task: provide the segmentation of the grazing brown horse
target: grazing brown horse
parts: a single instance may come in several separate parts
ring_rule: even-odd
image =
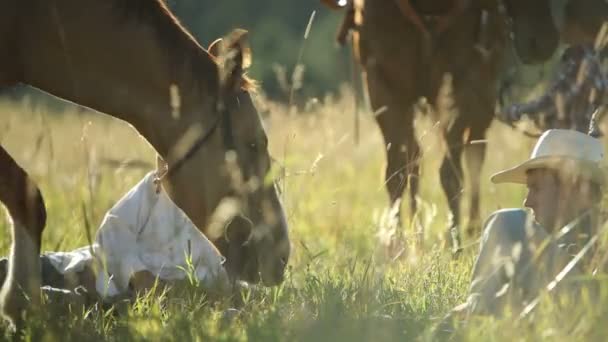
[[[290,250],[286,220],[275,188],[264,181],[271,161],[267,148],[267,138],[260,119],[248,93],[251,83],[243,76],[250,59],[244,31],[235,31],[221,45],[223,53],[216,58],[203,49],[179,23],[161,0],[9,0],[1,3],[0,20],[0,89],[7,89],[20,83],[35,87],[56,96],[110,115],[130,123],[155,149],[167,165],[166,172],[159,172],[159,179],[172,199],[215,244],[226,259],[226,267],[232,278],[273,285],[282,281]],[[4,148],[0,148],[0,198],[12,220],[13,239],[8,278],[1,291],[2,306],[5,316],[19,325],[24,310],[39,303],[40,267],[38,255],[46,216],[43,198],[37,186]],[[209,231],[213,211],[228,197],[239,199],[239,214],[223,231]]]
[[[338,41],[344,42],[349,29],[355,33],[353,41],[359,61],[365,71],[370,100],[385,142],[387,163],[385,177],[391,205],[399,202],[408,183],[410,192],[410,213],[415,213],[418,182],[420,149],[414,135],[414,105],[423,96],[438,107],[446,107],[442,91],[452,89],[453,106],[447,104],[449,110],[456,113],[447,122],[441,122],[448,150],[440,168],[440,179],[451,211],[450,235],[445,241],[452,241],[453,250],[460,250],[459,228],[463,170],[461,158],[464,152],[471,183],[472,202],[470,206],[468,232],[472,232],[479,227],[479,179],[485,152],[485,144],[470,144],[475,140],[482,140],[494,116],[497,82],[507,39],[507,21],[497,3],[478,0],[367,0],[362,4],[358,1],[321,0],[331,8],[346,7],[346,15],[338,34]]]

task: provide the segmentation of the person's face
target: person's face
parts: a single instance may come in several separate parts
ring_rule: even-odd
[[[548,231],[552,231],[556,225],[560,207],[563,200],[560,195],[558,180],[554,173],[545,169],[534,169],[527,172],[527,184],[528,192],[523,205],[533,210],[536,221]]]

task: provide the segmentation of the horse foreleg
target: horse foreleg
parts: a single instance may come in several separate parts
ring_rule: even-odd
[[[409,201],[410,217],[410,222],[414,230],[414,232],[417,236],[417,243],[422,243],[424,236],[423,228],[413,220],[416,220],[417,208],[417,200],[416,198],[418,194],[420,173],[419,169],[420,157],[420,148],[415,136],[413,128],[409,128],[405,136],[406,163],[407,181],[409,188],[410,203]]]
[[[15,161],[1,145],[0,148],[0,201],[5,205],[11,225],[13,238],[7,278],[4,283],[0,292],[0,304],[2,308],[2,313],[18,330],[23,322],[24,314],[27,310],[40,304],[40,297],[41,275],[39,253],[42,233],[46,222],[46,212],[44,202],[40,190],[27,174]]]
[[[401,215],[401,201],[406,185],[406,174],[405,169],[406,159],[404,154],[398,152],[394,146],[389,142],[386,146],[386,162],[384,178],[384,184],[388,194],[391,211],[395,213],[398,224],[400,227],[402,222]]]
[[[381,115],[387,115],[387,117],[383,118],[380,126],[386,145],[386,155],[385,186],[389,195],[391,209],[390,212],[395,214],[398,228],[402,230],[403,226],[401,212],[401,202],[406,187],[409,187],[409,198],[410,220],[414,219],[417,209],[416,197],[418,192],[419,182],[419,163],[420,149],[415,137],[412,122],[397,115],[401,113],[391,111],[387,111]],[[417,242],[422,242],[422,233],[417,230],[418,236]],[[399,234],[404,233],[401,230]]]
[[[447,151],[440,168],[440,178],[443,190],[447,198],[450,214],[449,218],[448,229],[445,240],[447,243],[451,243],[453,252],[458,252],[461,248],[461,241],[459,229],[460,217],[460,203],[462,191],[462,164],[461,159],[463,150],[462,137],[463,130],[456,127],[454,127],[444,135],[447,147]]]
[[[380,129],[385,143],[386,165],[384,179],[390,202],[390,212],[398,229],[397,234],[403,234],[403,227],[401,215],[401,200],[406,187],[410,186],[410,217],[413,218],[417,210],[416,197],[418,191],[419,175],[419,159],[420,149],[415,137],[414,131],[412,106],[415,101],[413,91],[396,92],[389,82],[391,73],[382,69],[382,64],[376,63],[369,63],[366,67],[365,80],[371,105],[375,112],[375,117]]]

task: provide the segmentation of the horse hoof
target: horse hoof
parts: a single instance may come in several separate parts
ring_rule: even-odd
[[[452,254],[455,255],[459,254],[462,250],[462,246],[460,238],[459,231],[458,227],[452,227],[446,231],[444,237],[444,249],[451,249]]]

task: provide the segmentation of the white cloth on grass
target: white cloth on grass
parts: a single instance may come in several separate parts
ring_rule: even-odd
[[[154,180],[154,172],[150,172],[107,212],[99,229],[92,247],[86,246],[70,252],[57,252],[48,254],[50,261],[59,272],[65,274],[82,271],[86,267],[95,263],[96,275],[96,290],[103,297],[114,296],[128,291],[129,281],[134,273],[145,270],[164,280],[184,279],[189,273],[195,276],[205,288],[228,288],[228,276],[222,265],[224,259],[215,247],[171,200],[162,189],[157,195]]]

